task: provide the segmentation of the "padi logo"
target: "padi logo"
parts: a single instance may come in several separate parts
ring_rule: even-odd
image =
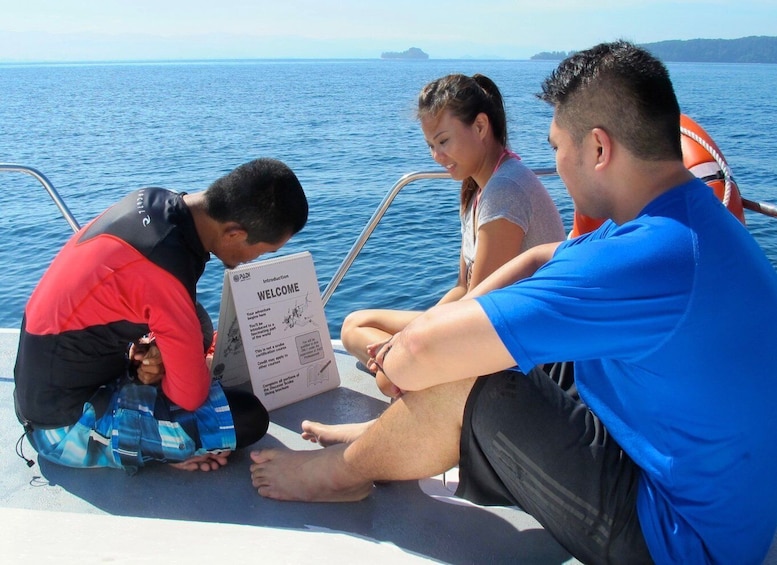
[[[145,189],[141,189],[138,193],[136,200],[136,210],[139,215],[144,216],[142,219],[142,223],[143,227],[147,227],[151,223],[151,219],[146,210],[144,201]]]
[[[251,272],[241,272],[239,273],[234,273],[233,276],[233,282],[237,283],[243,281],[250,280],[251,276]]]

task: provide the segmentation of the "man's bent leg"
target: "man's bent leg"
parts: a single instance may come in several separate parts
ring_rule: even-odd
[[[519,506],[532,515],[575,557],[590,563],[606,561],[636,563],[651,562],[637,517],[636,502],[639,469],[609,435],[600,422],[585,405],[563,391],[541,370],[536,369],[528,374],[508,371],[480,379],[473,389],[466,407],[461,442],[460,483],[457,495],[482,504],[510,504]]]
[[[438,386],[421,391],[407,393],[391,405],[355,442],[310,451],[266,450],[252,453],[253,464],[251,468],[252,483],[262,496],[285,500],[322,501],[344,501],[365,498],[371,491],[373,481],[420,479],[441,473],[455,465],[458,460],[463,409],[475,379],[471,379]]]
[[[100,421],[96,418],[95,407],[88,401],[84,406],[82,417],[74,425],[53,429],[31,429],[26,433],[31,444],[41,458],[60,465],[77,468],[96,468],[101,467],[122,468],[121,462],[116,458],[111,445],[110,436],[99,433],[96,428]]]
[[[84,468],[101,467],[122,468],[131,474],[149,461],[174,462],[187,462],[198,457],[208,464],[196,467],[213,469],[226,463],[226,456],[235,446],[235,431],[229,405],[219,385],[214,385],[207,401],[196,412],[188,412],[172,404],[158,393],[157,387],[124,381],[121,385],[101,387],[85,405],[81,418],[74,425],[53,429],[29,429],[28,438],[40,457],[61,465]],[[243,438],[253,439],[260,430],[262,434],[267,430],[266,412],[256,398],[256,403],[238,402],[241,427],[256,426],[255,430],[244,430]]]
[[[269,425],[269,414],[258,398],[251,393],[240,390],[223,389],[228,403],[234,425],[237,449],[245,448],[259,441],[267,432]]]
[[[469,379],[436,386],[426,390],[406,393],[391,405],[345,452],[346,460],[361,473],[379,481],[410,480],[425,478],[444,472],[457,464],[459,457],[459,444],[464,407],[476,379]]]

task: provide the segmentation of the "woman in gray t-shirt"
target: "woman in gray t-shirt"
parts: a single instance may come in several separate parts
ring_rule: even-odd
[[[458,300],[495,270],[521,252],[538,244],[564,240],[565,234],[560,215],[548,192],[535,174],[522,164],[519,157],[508,148],[506,115],[501,94],[493,81],[482,75],[467,76],[457,74],[443,77],[426,85],[418,97],[418,117],[434,161],[446,168],[454,179],[461,180],[461,222],[462,244],[458,283],[440,299],[439,304]],[[370,345],[384,342],[406,325],[421,312],[381,309],[354,311],[345,320],[340,333],[344,346],[374,373],[377,369],[367,350]],[[394,397],[401,393],[377,373],[378,384],[385,394]]]

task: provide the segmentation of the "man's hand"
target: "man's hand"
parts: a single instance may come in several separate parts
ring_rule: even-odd
[[[227,450],[217,450],[219,451],[210,452],[203,455],[194,456],[182,462],[176,463],[170,463],[171,467],[181,470],[190,471],[214,471],[226,465],[231,451]]]
[[[132,344],[129,354],[131,361],[136,364],[137,377],[140,382],[147,385],[155,384],[161,381],[165,375],[165,370],[160,351],[153,341],[145,337]]]

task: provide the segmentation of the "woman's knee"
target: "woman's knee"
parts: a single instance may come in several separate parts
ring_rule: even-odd
[[[346,350],[353,354],[360,353],[366,346],[361,336],[365,327],[369,325],[370,319],[369,311],[360,310],[351,313],[346,316],[341,327],[341,340]]]
[[[345,344],[346,336],[350,337],[356,328],[359,327],[359,319],[362,311],[357,311],[348,314],[344,319],[341,328],[341,339]]]

